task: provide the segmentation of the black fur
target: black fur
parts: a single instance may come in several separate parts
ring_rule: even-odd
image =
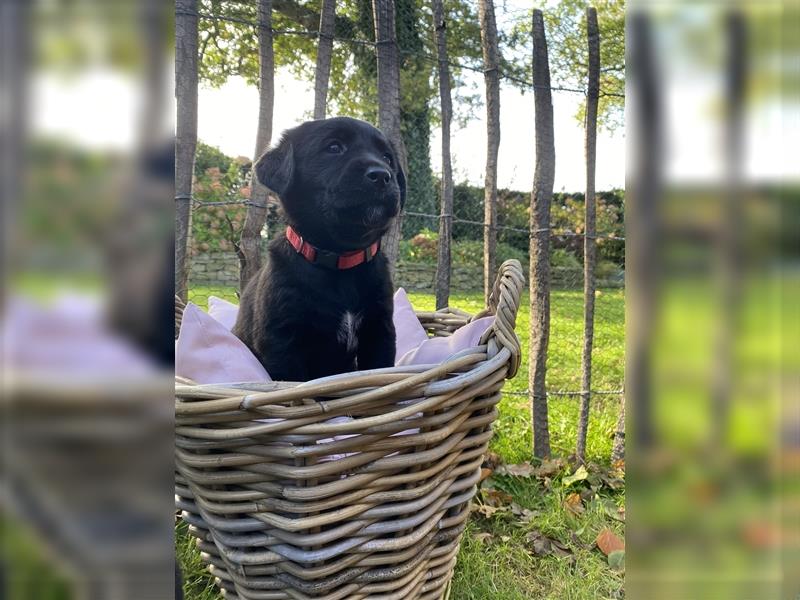
[[[395,334],[392,319],[392,283],[386,259],[380,251],[373,260],[344,271],[309,263],[282,235],[269,244],[267,263],[245,288],[234,332],[251,350],[275,380],[301,381],[344,372],[391,366],[394,362]],[[307,122],[284,133],[278,145],[259,159],[254,168],[259,181],[279,195],[287,221],[306,241],[316,247],[339,254],[367,247],[382,237],[401,208],[405,198],[405,176],[398,164],[397,154],[383,134],[368,123],[348,118],[336,118]],[[346,312],[354,316],[356,345],[349,344],[340,332]],[[371,179],[378,170],[380,180]]]

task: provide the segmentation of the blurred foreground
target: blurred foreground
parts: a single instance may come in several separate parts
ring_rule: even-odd
[[[798,435],[798,310],[800,279],[797,229],[800,188],[795,150],[798,128],[798,4],[777,2],[664,4],[654,8],[639,2],[629,4],[627,21],[628,203],[626,208],[628,328],[626,382],[627,397],[628,525],[626,596],[630,598],[796,598],[798,593]]]
[[[173,262],[173,154],[170,94],[172,15],[168,2],[11,2],[0,2],[0,92],[4,100],[0,114],[4,294],[0,304],[3,375],[2,417],[4,442],[0,502],[3,542],[0,554],[0,596],[16,600],[83,598],[91,599],[172,598],[174,591],[172,460]]]

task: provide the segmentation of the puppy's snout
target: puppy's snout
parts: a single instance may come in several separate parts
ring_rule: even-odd
[[[366,169],[365,176],[369,182],[380,187],[387,185],[392,180],[392,175],[390,171],[384,167],[380,166],[371,166]]]

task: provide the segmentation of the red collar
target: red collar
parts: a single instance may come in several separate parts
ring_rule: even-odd
[[[349,269],[372,260],[380,248],[380,239],[367,248],[341,254],[338,254],[317,248],[304,240],[292,227],[288,226],[286,230],[286,238],[298,254],[302,255],[305,259],[314,264],[318,264],[329,268],[342,270]]]

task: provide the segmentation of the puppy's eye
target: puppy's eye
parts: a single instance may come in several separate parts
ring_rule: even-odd
[[[391,166],[393,162],[392,159],[392,155],[387,152],[388,153],[384,153],[383,156],[384,160]]]
[[[327,152],[331,154],[342,154],[345,150],[344,146],[338,142],[331,142],[327,147]]]

